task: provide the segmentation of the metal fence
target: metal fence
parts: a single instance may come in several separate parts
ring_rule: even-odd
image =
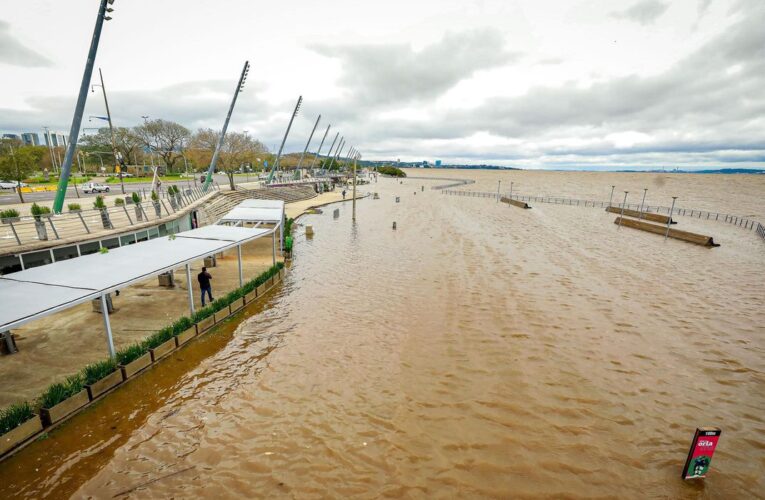
[[[39,216],[26,216],[2,220],[0,227],[0,248],[17,246],[44,241],[52,241],[109,231],[116,229],[128,229],[132,226],[159,220],[174,214],[210,193],[221,190],[217,184],[213,183],[211,192],[203,193],[201,187],[188,187],[180,189],[177,195],[171,195],[163,189],[156,201],[146,200],[134,203],[129,195],[124,198],[125,204],[99,209],[78,210],[60,214],[47,214]]]
[[[415,176],[408,176],[407,179],[420,180],[428,180],[445,181],[449,181],[449,183],[441,185],[433,186],[429,189],[434,190],[441,190],[464,185],[473,184],[476,182],[474,180],[462,179],[447,178],[439,177]]]
[[[734,225],[749,230],[757,228],[759,234],[760,223],[755,220],[734,215],[695,209],[676,208],[672,211],[672,216],[685,216],[708,220],[714,220]],[[548,203],[575,206],[602,208],[608,207],[610,202],[591,200],[543,196],[533,196],[513,195],[512,199],[528,202]],[[442,194],[457,196],[479,197],[497,199],[500,193],[494,192],[442,190]],[[645,212],[664,213],[669,215],[671,207],[643,205],[641,209]],[[628,204],[624,205],[625,209],[641,210],[640,204]],[[623,203],[611,203],[610,205],[621,208]],[[510,197],[505,193],[500,196]]]

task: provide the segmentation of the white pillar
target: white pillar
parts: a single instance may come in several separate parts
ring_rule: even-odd
[[[239,281],[240,289],[243,285],[243,274],[242,259],[242,255],[241,244],[237,246],[238,263],[239,277]]]
[[[190,312],[192,316],[195,314],[195,309],[193,297],[193,288],[191,278],[191,274],[190,265],[186,263],[185,269],[186,267],[186,273],[188,293],[189,304]]]
[[[272,256],[272,260],[274,267],[276,263],[276,245],[275,232],[275,228],[273,233],[272,231],[272,237],[273,245],[272,252],[273,250]]]
[[[284,247],[284,234],[285,214],[283,210],[280,225],[280,248],[283,249]]]
[[[109,317],[108,307],[106,298],[106,294],[102,294],[100,298],[101,304],[102,313],[103,317],[107,340],[107,347],[111,358],[115,358],[115,351]]]

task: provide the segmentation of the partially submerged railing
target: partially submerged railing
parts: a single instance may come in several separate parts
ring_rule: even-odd
[[[127,229],[138,224],[155,221],[171,216],[212,192],[221,189],[214,183],[213,189],[204,194],[199,187],[180,188],[176,196],[163,191],[156,202],[151,200],[144,200],[135,204],[129,195],[125,197],[125,204],[120,206],[112,206],[102,209],[89,209],[58,214],[47,214],[39,216],[24,216],[16,218],[3,219],[0,228],[0,249],[20,246],[43,241],[54,241],[117,229]],[[83,200],[93,200],[96,198],[84,198]]]
[[[420,180],[427,180],[446,181],[450,181],[446,184],[438,185],[430,187],[431,190],[441,190],[475,183],[475,180],[465,179],[448,178],[438,177],[416,176],[408,176],[407,179]]]
[[[760,227],[764,227],[757,221],[752,219],[729,214],[693,209],[675,208],[672,212],[672,216],[684,216],[707,220],[713,220],[730,224],[749,230],[757,228],[759,235]],[[621,208],[623,203],[611,203],[603,201],[544,196],[527,196],[514,194],[511,198],[520,201],[559,204],[563,205],[602,208],[612,206]],[[477,197],[497,199],[501,194],[495,192],[442,190],[442,194],[457,196]],[[669,215],[672,209],[669,207],[634,204],[624,204],[625,209],[643,210],[644,212],[665,213]],[[505,193],[500,196],[511,197]]]

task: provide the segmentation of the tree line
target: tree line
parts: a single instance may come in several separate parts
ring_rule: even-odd
[[[72,169],[73,173],[98,172],[102,164],[108,174],[113,174],[116,165],[156,165],[165,173],[207,170],[220,137],[220,130],[201,128],[194,132],[176,122],[156,118],[136,127],[114,127],[114,148],[109,127],[98,128],[97,133],[81,136]],[[13,139],[5,138],[0,141],[0,178],[20,182],[38,173],[47,172],[54,175],[65,154],[65,148],[59,147],[24,145]],[[216,170],[227,173],[232,186],[234,172],[242,168],[250,168],[254,171],[261,170],[267,162],[271,164],[272,156],[265,145],[245,132],[228,131],[216,163]]]

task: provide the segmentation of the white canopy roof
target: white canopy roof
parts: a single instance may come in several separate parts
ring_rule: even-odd
[[[283,209],[285,204],[286,203],[282,200],[252,199],[247,199],[240,203],[237,207],[254,208],[264,208]]]
[[[105,254],[96,253],[18,272],[0,277],[0,331],[11,329],[48,314],[97,298],[101,295],[176,268],[191,262],[272,233],[269,229],[222,226],[207,226],[176,234],[174,238],[162,237],[139,243],[113,249]]]
[[[242,202],[233,209],[220,220],[219,223],[243,222],[254,223],[280,224],[283,219],[284,213],[284,202],[280,200],[270,200],[250,199]]]

